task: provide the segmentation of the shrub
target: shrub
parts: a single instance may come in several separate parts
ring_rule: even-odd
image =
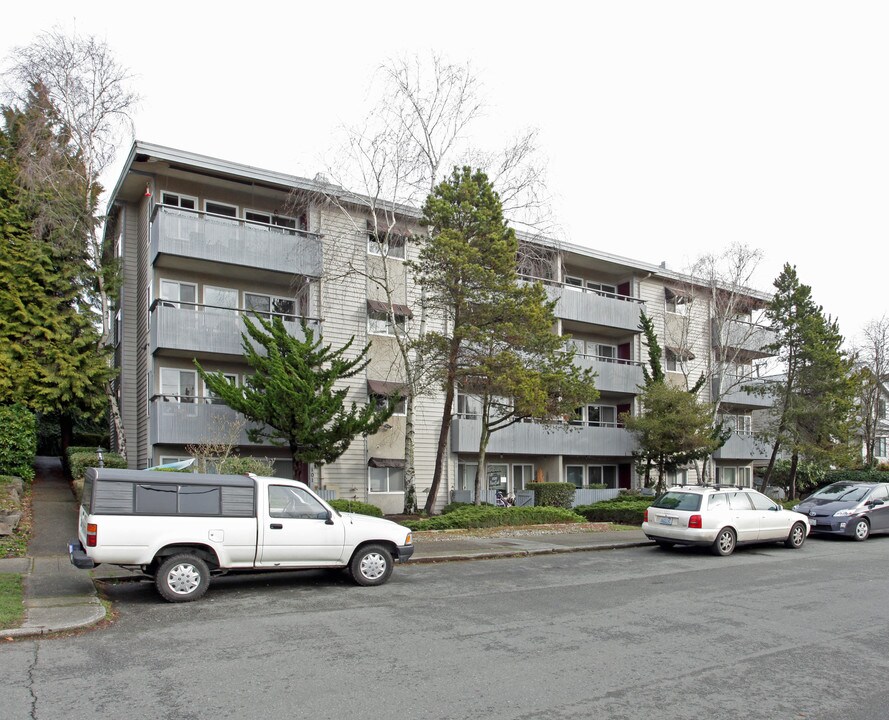
[[[574,511],[584,517],[588,522],[609,522],[633,525],[642,523],[645,510],[652,504],[654,498],[650,496],[623,494],[615,498],[588,505],[575,507]]]
[[[383,513],[381,509],[376,506],[366,503],[360,501],[344,499],[335,499],[328,502],[333,508],[341,512],[349,512],[377,517],[383,517]]]
[[[241,475],[251,473],[261,476],[274,476],[274,461],[268,458],[232,455],[220,462],[217,471],[220,474]]]
[[[564,508],[544,507],[517,507],[501,508],[490,506],[467,506],[458,508],[447,514],[410,523],[411,529],[416,531],[458,529],[485,528],[526,525],[584,522],[584,518]]]
[[[35,415],[24,407],[19,405],[0,406],[0,474],[14,475],[30,482],[34,476],[33,464],[36,453],[37,441],[37,424]]]
[[[535,505],[539,507],[553,507],[570,509],[573,503],[576,488],[573,484],[560,482],[535,482],[528,484],[528,489],[535,491]]]
[[[69,470],[73,479],[77,481],[83,480],[85,469],[89,467],[98,467],[98,455],[95,449],[88,451],[72,452],[70,447],[67,456]],[[105,452],[103,456],[104,467],[109,468],[127,468],[127,461],[117,453]]]
[[[476,507],[474,503],[456,502],[452,502],[447,505],[443,508],[441,513],[442,515],[450,513],[458,509],[465,507]],[[494,507],[489,503],[481,503],[481,506]]]

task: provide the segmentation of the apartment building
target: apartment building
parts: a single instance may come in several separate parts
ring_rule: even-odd
[[[236,385],[244,382],[250,371],[241,353],[244,315],[279,316],[291,333],[302,333],[303,322],[337,347],[354,337],[353,354],[369,342],[371,359],[363,377],[344,381],[348,401],[374,402],[400,390],[405,382],[396,333],[418,321],[419,298],[404,265],[417,246],[398,240],[416,231],[417,211],[402,207],[387,244],[378,243],[372,216],[359,198],[329,184],[136,141],[111,198],[106,234],[123,269],[123,289],[113,317],[119,373],[117,391],[132,469],[187,458],[190,446],[234,437],[240,453],[274,459],[277,474],[290,477],[293,471],[286,448],[249,441],[245,420],[205,389],[193,363],[224,374]],[[535,479],[571,482],[578,486],[632,487],[638,483],[632,464],[633,438],[621,425],[620,414],[637,412],[645,351],[639,325],[643,310],[653,319],[665,349],[665,371],[674,383],[713,369],[714,348],[735,342],[733,382],[707,383],[706,398],[717,397],[736,431],[714,459],[721,479],[750,484],[754,465],[768,459],[753,437],[755,415],[768,400],[739,389],[738,377],[750,379],[765,342],[748,318],[733,318],[739,329],[735,334],[715,330],[706,298],[688,291],[688,279],[665,268],[578,246],[541,243],[537,263],[521,270],[528,280],[540,279],[556,302],[557,332],[570,334],[578,364],[595,369],[600,397],[565,425],[521,422],[493,434],[488,449],[488,486],[515,493]],[[368,501],[388,512],[399,512],[403,504],[405,404],[401,402],[394,415],[373,437],[357,438],[343,456],[329,467],[300,469],[299,476],[343,496]],[[455,409],[440,505],[448,501],[450,491],[474,486],[480,425],[475,398],[461,392]],[[423,503],[431,480],[442,398],[434,392],[414,400],[415,460],[418,500]],[[750,293],[751,309],[766,296]],[[395,311],[394,325],[386,317],[390,305]],[[435,327],[436,317],[426,317],[427,327]]]

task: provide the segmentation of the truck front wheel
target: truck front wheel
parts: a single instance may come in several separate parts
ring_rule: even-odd
[[[357,584],[364,586],[374,586],[383,584],[389,579],[393,568],[393,561],[391,553],[384,547],[380,545],[366,545],[356,552],[351,561],[349,568],[351,576]]]
[[[186,602],[196,600],[202,596],[208,588],[210,576],[207,564],[200,558],[191,554],[178,554],[168,558],[160,564],[155,579],[156,588],[163,598],[170,602]]]

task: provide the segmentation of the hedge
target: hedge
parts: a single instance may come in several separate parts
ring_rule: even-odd
[[[37,424],[36,417],[31,411],[20,405],[0,406],[0,474],[17,476],[29,482],[33,480],[34,474],[33,466],[37,447]]]
[[[486,528],[527,525],[585,522],[583,517],[569,510],[552,507],[513,507],[503,508],[491,506],[469,506],[456,509],[448,514],[408,523],[413,531],[459,529]]]
[[[553,507],[570,509],[573,503],[576,488],[573,484],[561,482],[534,482],[528,484],[528,489],[534,491],[535,505],[539,507]]]
[[[349,512],[377,517],[383,517],[383,513],[381,509],[376,506],[366,503],[360,501],[344,499],[335,499],[328,502],[333,508],[341,512]]]
[[[584,517],[589,522],[608,522],[631,525],[642,524],[645,510],[654,502],[655,498],[651,496],[629,495],[625,494],[612,499],[603,501],[594,504],[575,507],[574,511]]]
[[[98,455],[95,449],[87,451],[79,451],[72,452],[72,450],[78,450],[80,448],[69,448],[67,455],[67,463],[69,471],[74,480],[83,480],[85,469],[89,467],[98,467]],[[107,452],[103,452],[103,463],[105,468],[127,468],[127,463],[125,459],[117,453]]]

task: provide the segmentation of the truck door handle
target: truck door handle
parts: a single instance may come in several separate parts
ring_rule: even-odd
[[[274,523],[270,524],[270,529],[283,529],[283,524],[279,523]]]

